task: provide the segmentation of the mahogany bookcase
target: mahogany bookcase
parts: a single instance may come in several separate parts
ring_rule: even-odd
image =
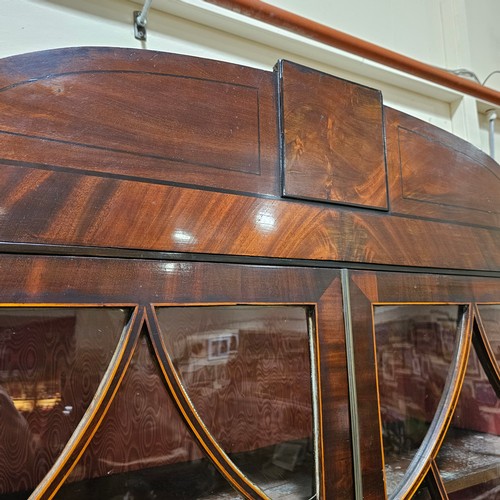
[[[500,493],[500,165],[485,154],[452,134],[385,106],[379,91],[283,60],[270,72],[174,54],[114,48],[70,48],[16,56],[0,60],[0,498],[324,498],[496,498]]]

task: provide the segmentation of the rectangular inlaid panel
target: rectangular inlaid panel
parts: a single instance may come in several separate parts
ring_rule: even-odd
[[[258,97],[256,88],[165,74],[147,75],[141,72],[119,72],[97,71],[93,73],[52,75],[40,81],[29,81],[2,92],[10,103],[11,113],[3,114],[0,124],[2,134],[15,135],[39,140],[46,144],[59,143],[102,150],[102,154],[125,153],[136,156],[152,157],[156,159],[254,173],[259,172],[258,127]],[[129,98],[139,92],[134,104]],[[210,99],[200,99],[204,96],[211,95]],[[11,120],[16,110],[17,119]],[[115,85],[118,78],[121,85]]]
[[[276,102],[272,73],[226,64],[167,54],[137,54],[133,51],[105,49],[68,49],[57,56],[58,50],[52,53],[43,67],[38,59],[35,64],[19,62],[23,71],[0,85],[0,137],[3,157],[10,160],[133,177],[162,182],[173,182],[277,195],[277,126]],[[7,60],[0,63],[0,79],[11,70]],[[88,56],[88,62],[75,61],[82,51]]]
[[[386,167],[382,107],[382,97],[380,91],[359,85],[286,61],[281,61],[279,66],[282,107],[281,112],[281,134],[284,178],[283,195],[291,197],[309,199],[387,210]]]
[[[495,227],[500,227],[500,166],[490,157],[462,139],[412,117],[391,109],[386,109],[391,208],[394,212]]]

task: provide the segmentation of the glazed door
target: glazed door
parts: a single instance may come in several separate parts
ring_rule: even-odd
[[[224,498],[322,498],[352,494],[353,486],[344,330],[339,272],[335,270],[99,258],[4,256],[0,259],[0,374],[1,378],[0,477],[0,498]]]
[[[357,396],[359,408],[359,436],[360,458],[358,469],[367,498],[372,498],[371,492],[384,488],[390,499],[418,498],[485,499],[500,496],[500,382],[499,378],[500,342],[500,284],[495,279],[410,274],[351,272],[348,282],[355,353]]]

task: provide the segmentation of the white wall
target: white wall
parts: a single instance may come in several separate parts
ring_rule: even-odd
[[[420,0],[416,1],[406,0],[333,0],[329,1],[277,0],[268,0],[269,3],[342,31],[376,44],[430,64],[442,66],[445,60],[442,32],[440,2],[435,0]]]
[[[0,32],[0,57],[58,47],[87,45],[131,47],[174,52],[218,59],[270,70],[279,58],[286,58],[382,90],[385,103],[450,131],[486,150],[488,142],[485,138],[485,112],[490,106],[455,92],[367,61],[211,5],[200,0],[154,0],[148,19],[148,38],[145,44],[133,38],[132,11],[142,8],[142,0],[0,0],[2,28]],[[468,67],[484,79],[487,73],[500,68],[500,48],[498,24],[500,17],[500,1],[493,0],[377,0],[268,0],[273,4],[430,64],[448,68]],[[500,90],[500,75],[494,75],[487,84]],[[500,120],[496,121],[497,150],[500,157]]]
[[[494,70],[500,70],[500,0],[465,0],[467,23],[470,48],[471,62],[471,67],[478,76],[481,82]],[[487,83],[488,86],[500,90],[500,72],[490,78]]]

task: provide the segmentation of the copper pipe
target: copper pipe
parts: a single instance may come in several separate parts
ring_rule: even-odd
[[[258,0],[203,0],[209,3],[217,5],[287,30],[325,44],[371,60],[418,77],[458,91],[495,105],[500,106],[500,92],[440,69],[334,29],[290,12],[265,3]]]

